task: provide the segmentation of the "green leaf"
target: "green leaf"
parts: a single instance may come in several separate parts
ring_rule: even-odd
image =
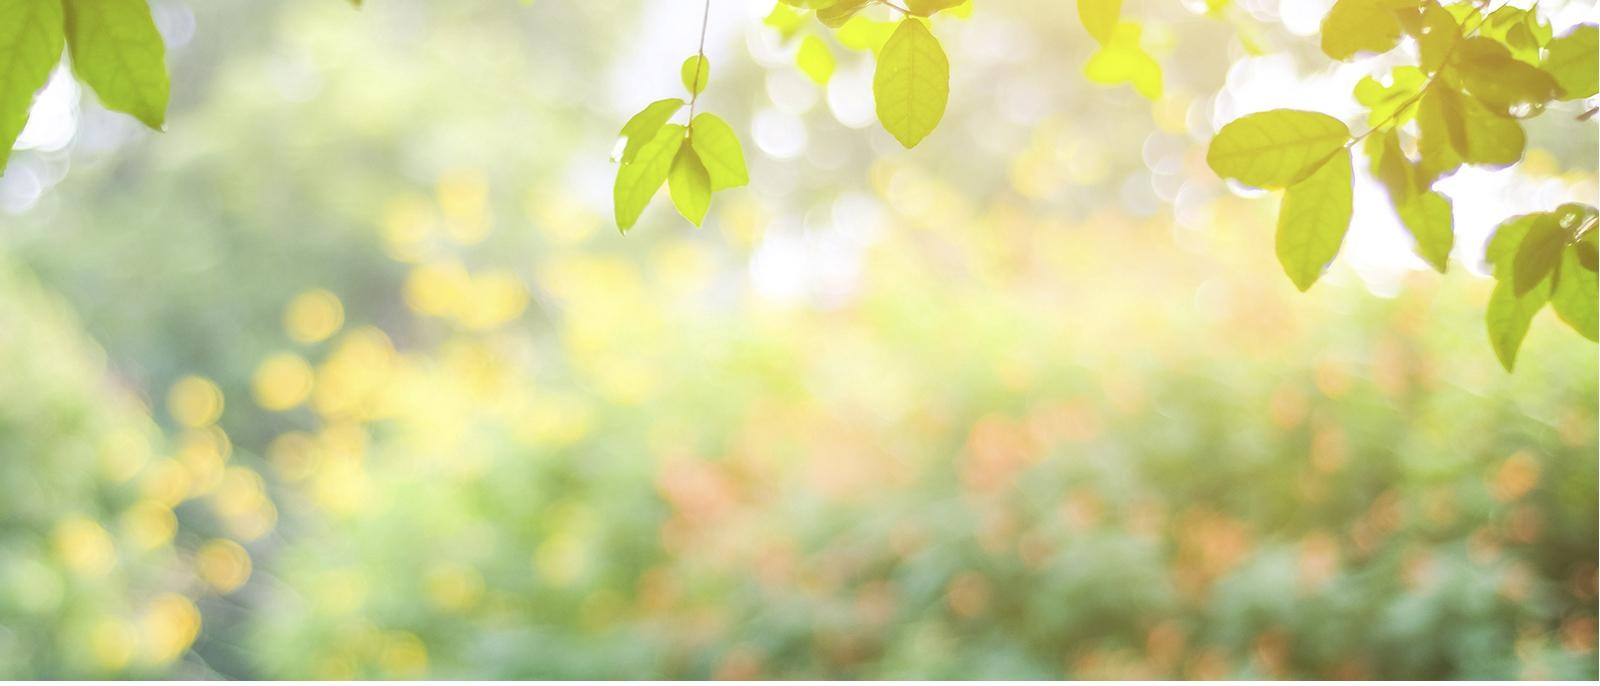
[[[62,6],[58,0],[0,0],[0,171],[2,171],[16,139],[26,124],[35,93],[47,83],[51,72],[59,62],[64,43]]]
[[[905,0],[905,5],[911,14],[924,17],[930,16],[938,12],[956,7],[962,4],[966,0]]]
[[[1584,267],[1578,245],[1573,245],[1562,251],[1561,262],[1557,269],[1557,277],[1551,296],[1551,306],[1558,316],[1581,335],[1593,341],[1600,341],[1600,331],[1596,331],[1600,320],[1597,303],[1600,298],[1600,282],[1595,271]]]
[[[697,95],[703,92],[709,83],[710,75],[709,60],[700,54],[686,58],[681,67],[681,79],[685,88],[692,95]]]
[[[1402,125],[1415,117],[1417,106],[1417,95],[1427,81],[1427,76],[1419,68],[1407,66],[1393,68],[1390,75],[1391,84],[1386,86],[1369,75],[1357,83],[1353,93],[1359,103],[1369,108],[1368,123],[1370,127]]]
[[[676,155],[683,142],[685,129],[682,125],[669,124],[660,128],[656,135],[640,149],[637,156],[632,162],[624,164],[619,168],[614,188],[614,212],[619,229],[625,231],[634,225],[651,199],[666,181]]]
[[[1499,360],[1508,372],[1513,371],[1519,348],[1527,333],[1533,318],[1550,298],[1551,287],[1549,279],[1541,280],[1536,287],[1519,295],[1514,290],[1511,275],[1496,273],[1499,280],[1492,292],[1486,310],[1485,319],[1491,343]],[[1496,271],[1512,271],[1509,264],[1501,264]]]
[[[900,23],[879,54],[873,86],[877,115],[883,126],[906,148],[913,148],[935,129],[944,115],[949,95],[949,64],[943,48],[921,19],[907,18]]]
[[[773,9],[762,22],[778,31],[782,39],[786,41],[794,36],[804,23],[805,16],[787,4],[780,2],[774,4]]]
[[[1123,21],[1118,24],[1110,41],[1093,55],[1084,67],[1085,76],[1093,82],[1105,85],[1131,84],[1140,95],[1152,101],[1160,98],[1163,90],[1162,70],[1158,62],[1142,48],[1140,37],[1143,28],[1137,22]]]
[[[1499,168],[1511,165],[1522,159],[1526,141],[1525,133],[1519,121],[1492,111],[1475,98],[1460,98],[1452,100],[1459,106],[1459,135],[1452,139],[1460,158],[1466,163]]]
[[[1459,46],[1453,60],[1455,70],[1466,91],[1498,113],[1525,116],[1537,112],[1548,101],[1560,95],[1562,88],[1552,76],[1539,68],[1514,59],[1506,47],[1495,40],[1479,36],[1468,39]]]
[[[1597,49],[1597,27],[1593,24],[1585,24],[1577,27],[1566,35],[1552,40],[1548,47],[1548,54],[1542,65],[1543,70],[1556,80],[1563,92],[1561,100],[1575,100],[1597,95],[1600,70],[1596,66],[1600,53]]]
[[[1246,115],[1226,124],[1211,141],[1207,154],[1207,163],[1220,177],[1233,179],[1248,186],[1273,189],[1289,187],[1311,175],[1349,141],[1350,131],[1342,121],[1322,113],[1280,109]]]
[[[1417,253],[1438,272],[1445,273],[1453,243],[1453,215],[1452,204],[1449,198],[1435,191],[1426,191],[1417,194],[1395,208],[1402,222],[1415,241]]]
[[[624,164],[632,162],[640,149],[653,138],[673,115],[683,107],[684,101],[676,97],[653,102],[629,119],[618,135],[627,140],[620,161]]]
[[[1442,86],[1424,91],[1418,106],[1417,114],[1419,163],[1418,168],[1419,185],[1430,185],[1435,179],[1455,172],[1462,162],[1456,145],[1465,146],[1465,125],[1461,117],[1460,96]]]
[[[1484,259],[1490,266],[1495,279],[1504,279],[1510,275],[1513,269],[1511,262],[1517,250],[1533,225],[1547,213],[1531,213],[1507,218],[1497,225],[1486,244]]]
[[[708,172],[712,190],[721,190],[746,185],[748,181],[748,174],[740,142],[734,131],[724,120],[710,113],[701,113],[691,122],[689,141]]]
[[[840,0],[831,6],[817,10],[817,17],[826,26],[837,29],[843,25],[868,4],[869,0]]]
[[[669,172],[668,181],[670,197],[680,214],[696,226],[700,226],[708,210],[712,191],[708,172],[691,145],[681,145],[674,158]]]
[[[1416,3],[1409,0],[1337,0],[1321,24],[1321,46],[1325,54],[1336,60],[1348,60],[1360,53],[1383,53],[1393,49],[1398,43],[1403,31],[1396,10],[1408,6],[1415,7]]]
[[[796,54],[796,63],[799,69],[810,79],[818,85],[826,85],[835,71],[836,63],[831,51],[822,39],[814,35],[808,35],[801,42]]]
[[[1276,250],[1281,265],[1299,290],[1306,291],[1316,282],[1328,264],[1337,256],[1350,223],[1353,207],[1353,172],[1350,151],[1340,150],[1310,176],[1288,188],[1284,196],[1278,219]]]
[[[835,31],[835,37],[842,46],[850,50],[879,53],[898,27],[895,22],[872,19],[862,15],[856,15]]]
[[[165,46],[152,18],[148,5],[142,0],[70,0],[64,3],[67,40],[74,71],[80,79],[94,89],[104,107],[134,116],[150,128],[158,130],[163,128],[170,92],[169,78],[165,62]]]
[[[1413,35],[1417,42],[1420,55],[1420,66],[1425,72],[1432,74],[1442,68],[1446,59],[1454,50],[1455,43],[1460,39],[1461,26],[1451,12],[1440,5],[1431,3],[1424,9],[1418,29]]]
[[[1562,250],[1568,242],[1568,233],[1563,231],[1554,214],[1549,213],[1541,215],[1530,225],[1513,258],[1514,294],[1521,296],[1549,279],[1559,261]]]
[[[1077,9],[1080,20],[1087,32],[1096,40],[1105,45],[1111,41],[1120,20],[1122,0],[1078,0]]]

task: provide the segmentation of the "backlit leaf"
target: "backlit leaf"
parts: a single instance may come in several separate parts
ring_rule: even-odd
[[[1337,256],[1350,223],[1353,206],[1352,184],[1353,180],[1351,156],[1348,150],[1340,150],[1310,176],[1288,188],[1284,196],[1278,219],[1276,249],[1280,264],[1300,291],[1308,290],[1320,277],[1327,265]]]
[[[1207,154],[1208,165],[1221,177],[1236,180],[1246,185],[1261,188],[1286,188],[1308,177],[1345,145],[1351,136],[1348,128],[1342,121],[1322,113],[1281,109],[1242,116],[1224,126],[1210,143]]]
[[[884,127],[906,148],[914,147],[935,129],[944,115],[949,95],[949,63],[941,45],[921,19],[908,18],[902,21],[879,54],[873,86],[877,115]]]
[[[142,0],[71,0],[64,3],[67,40],[74,71],[80,79],[94,90],[103,105],[109,109],[132,115],[151,128],[159,130],[163,127],[169,98],[170,85],[165,60],[165,46],[152,18],[148,5]]]
[[[711,192],[711,185],[707,170],[691,145],[681,145],[673,160],[668,177],[669,194],[676,208],[682,216],[696,226],[700,226],[709,207]]]
[[[1438,272],[1445,274],[1454,239],[1452,202],[1449,198],[1435,191],[1422,191],[1407,198],[1405,202],[1396,205],[1396,211],[1403,224],[1415,241],[1417,253]]]
[[[1395,11],[1408,5],[1415,7],[1415,3],[1408,0],[1337,0],[1321,23],[1321,46],[1325,54],[1336,60],[1348,60],[1360,53],[1385,53],[1397,46],[1402,33],[1400,21]]]
[[[1105,44],[1111,41],[1120,19],[1121,9],[1121,0],[1078,0],[1077,9],[1080,20],[1086,31],[1100,43]]]
[[[1600,284],[1596,272],[1581,265],[1579,246],[1573,245],[1563,250],[1555,284],[1551,296],[1551,306],[1558,316],[1581,335],[1593,341],[1600,340],[1596,325],[1600,323],[1600,314],[1597,310],[1597,300],[1600,296]]]
[[[687,58],[682,65],[680,71],[681,79],[686,90],[692,95],[697,95],[705,90],[710,78],[709,60],[700,54]]]
[[[50,73],[59,62],[64,43],[62,6],[58,0],[0,0],[0,58],[0,170],[5,165],[16,139],[26,124],[35,93],[47,83]]]
[[[1552,76],[1539,68],[1514,59],[1506,47],[1494,40],[1480,36],[1468,39],[1459,46],[1453,61],[1460,80],[1468,93],[1498,113],[1527,116],[1561,93],[1563,89]]]
[[[624,164],[619,168],[614,188],[614,213],[619,229],[625,231],[633,226],[659,188],[665,183],[677,152],[683,143],[685,129],[682,125],[669,124],[660,128],[656,135],[639,150],[637,156],[632,162]]]
[[[1514,294],[1521,296],[1549,278],[1560,260],[1560,255],[1567,242],[1568,234],[1562,230],[1554,214],[1544,214],[1530,225],[1512,260],[1514,279]]]
[[[825,86],[836,69],[836,63],[832,52],[821,38],[813,35],[808,35],[801,41],[796,56],[796,64],[803,73],[816,84]]]
[[[1597,27],[1593,24],[1585,24],[1577,27],[1566,35],[1553,39],[1550,43],[1542,68],[1555,79],[1563,91],[1560,99],[1567,100],[1580,99],[1596,95],[1600,69],[1596,66],[1600,59],[1597,54]]]
[[[868,0],[840,0],[831,6],[817,10],[817,17],[825,25],[831,28],[838,28],[842,26],[857,13],[868,4]]]
[[[1085,66],[1084,71],[1086,78],[1093,82],[1105,85],[1131,84],[1140,95],[1150,100],[1160,99],[1163,89],[1162,71],[1158,62],[1144,50],[1140,42],[1141,26],[1135,22],[1124,21],[1117,26],[1111,40],[1092,56]]]
[[[673,115],[683,107],[684,101],[676,97],[653,102],[629,119],[622,129],[619,135],[627,140],[620,161],[624,164],[632,162],[640,149],[653,138]]]
[[[1485,319],[1491,343],[1497,357],[1508,372],[1513,371],[1519,348],[1527,333],[1533,318],[1549,299],[1551,288],[1549,279],[1543,280],[1534,288],[1520,295],[1514,292],[1511,278],[1501,278],[1493,289],[1486,310]]]
[[[905,6],[914,15],[926,17],[941,11],[954,8],[963,4],[966,0],[904,0]]]
[[[690,141],[695,151],[707,170],[712,190],[721,190],[748,184],[748,174],[740,142],[734,131],[724,120],[710,113],[700,113],[690,124]]]

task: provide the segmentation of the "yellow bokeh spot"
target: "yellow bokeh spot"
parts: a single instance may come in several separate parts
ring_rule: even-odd
[[[115,618],[104,618],[94,624],[89,636],[90,650],[97,667],[104,671],[113,672],[125,668],[133,657],[135,645],[138,637],[134,629],[128,622]]]
[[[196,564],[200,577],[214,590],[222,594],[231,593],[241,587],[249,579],[252,570],[251,559],[247,551],[236,542],[225,539],[215,539],[203,545],[196,556]]]
[[[468,298],[459,303],[459,321],[469,329],[486,330],[508,322],[522,313],[528,301],[527,289],[516,277],[505,271],[489,271],[472,280]]]
[[[204,427],[216,422],[221,416],[224,405],[223,395],[219,387],[209,379],[198,376],[186,376],[175,383],[168,392],[167,403],[169,414],[181,425],[192,428]]]
[[[175,660],[192,645],[200,630],[201,617],[193,603],[183,596],[173,593],[164,593],[154,600],[138,622],[139,634],[142,640],[142,655],[147,662],[157,665],[165,665]]]
[[[483,581],[481,576],[474,568],[457,564],[442,564],[429,570],[425,577],[425,588],[431,602],[436,606],[444,610],[459,611],[468,609],[477,603],[483,592]]]
[[[440,179],[436,188],[436,197],[445,220],[445,233],[452,240],[463,245],[471,245],[482,241],[488,234],[491,228],[487,205],[488,193],[487,181],[481,173],[469,170],[449,173]]]
[[[298,431],[290,431],[275,437],[268,447],[267,456],[269,461],[283,478],[290,481],[299,481],[309,477],[317,467],[320,457],[316,443],[308,434]]]
[[[107,478],[119,482],[130,479],[147,464],[151,456],[152,448],[147,434],[135,428],[119,428],[108,433],[102,441],[100,451],[100,463]]]
[[[534,565],[542,581],[557,587],[566,587],[578,580],[587,569],[589,560],[587,548],[578,536],[563,532],[549,537],[539,545],[535,552]]]
[[[310,396],[314,382],[314,374],[309,364],[302,358],[291,353],[278,353],[268,357],[260,363],[253,376],[252,389],[256,402],[263,408],[274,411],[284,411],[298,406]]]
[[[171,542],[176,532],[177,522],[175,515],[167,504],[153,499],[144,499],[136,502],[121,514],[120,518],[122,530],[129,541],[140,550],[150,550]]]
[[[382,226],[382,232],[391,256],[403,262],[414,262],[420,259],[423,245],[437,222],[432,208],[425,196],[405,195],[393,198],[386,204]]]
[[[174,460],[162,460],[150,465],[140,483],[141,492],[144,497],[168,507],[173,507],[187,499],[190,493],[191,481],[188,469],[182,464]]]
[[[335,334],[344,324],[344,312],[341,301],[335,294],[323,289],[312,289],[299,294],[292,299],[285,310],[283,323],[287,335],[294,341],[305,344],[321,342]]]
[[[320,583],[316,584],[311,591],[312,602],[321,613],[328,615],[346,615],[354,613],[365,604],[368,592],[368,582],[358,570],[345,568],[328,570],[322,573]]]
[[[188,493],[191,497],[210,493],[220,482],[226,462],[231,455],[231,441],[220,428],[212,426],[200,430],[185,432],[181,440],[176,458],[188,472]]]
[[[380,330],[370,327],[362,327],[346,334],[337,348],[319,367],[311,404],[318,413],[327,418],[349,417],[365,419],[377,407],[394,364],[395,352],[387,336]]]
[[[71,517],[56,524],[52,536],[52,543],[56,554],[68,569],[89,576],[102,576],[111,570],[116,560],[115,544],[108,533],[97,523],[84,517]]]
[[[416,636],[406,632],[394,632],[385,637],[379,659],[379,665],[387,678],[398,679],[418,679],[426,675],[428,664],[427,652],[424,643]]]
[[[448,316],[470,292],[473,284],[470,275],[460,263],[444,262],[420,265],[412,269],[404,284],[404,300],[411,309],[420,314],[438,317]]]
[[[529,193],[524,202],[524,210],[537,229],[554,244],[566,246],[577,244],[591,236],[602,224],[602,218],[574,198],[572,194],[549,186],[540,186]]]

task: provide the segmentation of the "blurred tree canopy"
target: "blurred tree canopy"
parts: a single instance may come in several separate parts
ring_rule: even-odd
[[[654,3],[338,2],[0,0],[0,52],[44,49],[1,64],[0,131],[18,142],[0,181],[0,355],[11,362],[0,409],[0,675],[19,677],[458,678],[830,677],[849,678],[1595,678],[1597,355],[1556,323],[1593,337],[1595,126],[1578,120],[1592,106],[1593,18],[1579,3],[1363,2],[1285,3],[779,2]],[[1366,273],[1362,253],[1407,253],[1393,289]],[[142,78],[124,82],[93,61],[127,49]],[[1387,218],[1401,239],[1375,245],[1361,233]],[[661,187],[693,231],[651,203]],[[1254,189],[1284,192],[1278,213]]]

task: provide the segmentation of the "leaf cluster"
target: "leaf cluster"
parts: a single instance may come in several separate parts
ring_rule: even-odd
[[[0,169],[4,168],[12,147],[28,121],[31,105],[65,52],[70,54],[73,71],[79,80],[92,89],[106,108],[132,115],[152,129],[163,129],[170,90],[164,45],[145,0],[0,0]]]
[[[1346,123],[1323,113],[1281,109],[1245,115],[1223,126],[1207,149],[1207,163],[1220,176],[1251,187],[1284,191],[1276,233],[1276,251],[1283,269],[1299,290],[1309,290],[1338,253],[1352,218],[1354,157],[1357,149],[1385,191],[1399,220],[1414,239],[1417,254],[1440,273],[1445,271],[1455,242],[1452,201],[1434,185],[1464,166],[1500,169],[1521,161],[1527,141],[1521,121],[1540,114],[1553,103],[1596,95],[1596,25],[1586,23],[1558,38],[1536,11],[1504,6],[1492,11],[1475,1],[1444,4],[1435,0],[1338,0],[1323,19],[1321,45],[1326,56],[1343,62],[1392,51],[1407,41],[1414,45],[1418,63],[1392,67],[1383,81],[1369,76],[1357,84],[1353,96],[1367,111],[1365,132],[1353,135]],[[1487,316],[1496,351],[1509,370],[1532,313],[1546,301],[1536,294],[1558,284],[1554,256],[1535,283],[1525,274],[1524,287],[1497,294]],[[1594,301],[1592,292],[1586,300],[1566,299],[1564,319],[1593,339]],[[1568,220],[1592,208],[1564,207],[1552,213]],[[1580,223],[1566,228],[1565,239],[1577,251]]]

